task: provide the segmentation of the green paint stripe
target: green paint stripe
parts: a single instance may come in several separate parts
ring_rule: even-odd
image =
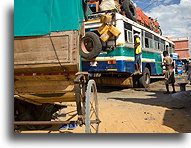
[[[106,57],[117,56],[121,56],[134,57],[134,48],[126,47],[118,47],[117,49],[110,51],[107,52],[107,54],[100,54],[99,57]],[[160,53],[157,53],[149,51],[143,51],[142,56],[144,58],[151,59],[155,59],[156,62],[162,62],[162,58]]]

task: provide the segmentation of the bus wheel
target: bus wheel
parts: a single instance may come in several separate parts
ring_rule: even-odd
[[[139,79],[139,86],[144,88],[148,88],[150,84],[150,72],[148,68],[146,67],[143,74]]]
[[[124,0],[122,6],[122,10],[125,11],[126,17],[127,17],[133,20],[133,21],[137,21],[137,14],[136,9],[133,3],[134,2],[132,2],[129,0]]]
[[[85,37],[84,36],[81,40],[81,54],[82,58],[91,60],[92,59],[97,57],[100,53],[102,49],[102,45],[98,35],[93,32],[86,32]]]

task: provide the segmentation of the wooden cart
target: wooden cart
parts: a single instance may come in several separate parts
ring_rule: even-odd
[[[82,73],[78,72],[80,67],[79,48],[79,38],[78,31],[65,31],[63,32],[54,32],[50,35],[27,37],[15,37],[14,44],[14,67],[15,71],[14,82],[15,115],[15,130],[19,130],[22,126],[31,127],[39,127],[45,125],[53,125],[76,124],[81,126],[85,125],[85,133],[98,132],[98,127],[100,122],[98,114],[98,104],[96,84],[95,84],[94,80],[89,80],[88,73]],[[58,110],[63,107],[67,107],[67,102],[76,102],[77,118],[74,122],[68,119],[67,121],[58,121],[52,120],[52,115]]]

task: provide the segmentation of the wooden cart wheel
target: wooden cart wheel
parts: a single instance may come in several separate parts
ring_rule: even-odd
[[[85,110],[85,132],[88,133],[98,133],[100,120],[99,121],[98,110],[98,106],[97,91],[96,84],[94,80],[89,80],[87,87],[86,93]]]

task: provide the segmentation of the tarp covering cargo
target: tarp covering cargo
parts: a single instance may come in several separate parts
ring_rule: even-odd
[[[52,32],[60,31],[79,30],[81,25],[81,23],[84,19],[84,5],[83,0],[15,0],[14,19],[14,36],[30,36],[43,35],[47,35],[51,33]]]

